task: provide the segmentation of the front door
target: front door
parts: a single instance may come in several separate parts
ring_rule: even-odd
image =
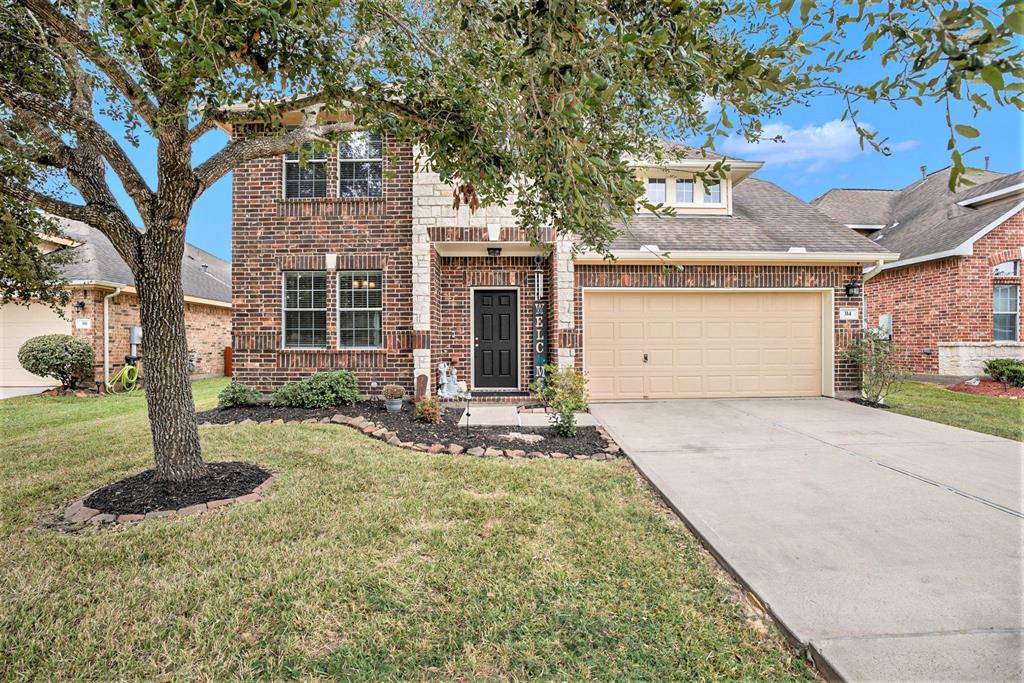
[[[502,388],[518,388],[518,293],[514,290],[475,290],[473,299],[474,331],[474,370],[473,389]]]

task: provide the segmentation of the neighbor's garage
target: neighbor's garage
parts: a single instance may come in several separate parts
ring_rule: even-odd
[[[831,370],[831,297],[823,291],[635,291],[584,289],[584,368],[588,375],[591,397],[596,400],[731,397],[821,396],[824,392],[824,368]]]
[[[0,398],[41,391],[42,389],[60,384],[51,378],[42,378],[27,372],[21,367],[16,356],[20,347],[27,339],[35,336],[51,334],[70,334],[72,325],[47,306],[6,304],[0,307]]]

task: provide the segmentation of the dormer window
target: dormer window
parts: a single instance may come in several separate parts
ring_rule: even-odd
[[[647,201],[651,204],[664,204],[666,201],[666,178],[647,178]]]
[[[721,193],[721,184],[719,180],[705,179],[703,183],[704,189],[704,202],[718,204],[722,202]]]
[[[684,179],[680,178],[675,180],[675,204],[690,204],[694,202],[694,183],[693,179]]]

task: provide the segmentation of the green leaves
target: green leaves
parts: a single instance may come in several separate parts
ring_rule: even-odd
[[[955,124],[955,131],[965,138],[977,138],[980,134],[978,130],[972,126],[961,124]]]

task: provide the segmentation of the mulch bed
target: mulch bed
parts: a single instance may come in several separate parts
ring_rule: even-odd
[[[270,472],[252,464],[240,462],[214,462],[208,464],[208,474],[202,478],[181,482],[162,482],[154,480],[155,470],[147,470],[139,474],[101,488],[89,495],[84,501],[84,505],[102,514],[119,515],[125,514],[140,515],[162,510],[174,510],[221,500],[235,498],[251,493],[271,476]]]
[[[470,405],[470,424],[468,428],[456,426],[463,412],[463,407],[445,409],[442,423],[434,425],[414,421],[413,408],[408,402],[400,413],[388,413],[380,401],[368,401],[356,406],[341,406],[329,409],[304,409],[261,406],[215,409],[199,413],[199,423],[216,424],[240,423],[248,420],[257,423],[324,421],[340,414],[349,417],[363,416],[380,428],[397,435],[399,440],[427,446],[457,444],[468,450],[475,448],[533,452],[549,456],[554,453],[576,456],[588,456],[605,453],[609,445],[609,439],[594,426],[579,426],[575,438],[559,437],[551,427],[488,426],[472,424],[473,405]],[[540,441],[510,438],[509,434],[542,436]]]
[[[949,390],[964,393],[1016,399],[1020,399],[1024,398],[1024,388],[1020,388],[1006,385],[996,380],[982,380],[976,385],[972,385],[964,383],[955,384],[948,387]]]
[[[851,402],[864,406],[873,408],[886,409],[886,410],[890,408],[890,406],[884,404],[880,404],[872,402],[862,397],[853,397],[847,400]]]

